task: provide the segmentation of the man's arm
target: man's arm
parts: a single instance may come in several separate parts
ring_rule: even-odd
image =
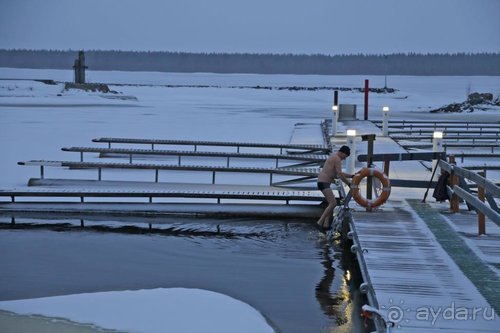
[[[341,180],[346,184],[349,186],[350,186],[351,182],[348,178],[352,178],[352,175],[342,172],[341,161],[337,161],[335,164],[335,167],[336,173]]]
[[[352,178],[352,175],[351,175],[341,172],[339,175],[339,177],[343,182],[349,186],[351,185],[351,181],[347,178]]]

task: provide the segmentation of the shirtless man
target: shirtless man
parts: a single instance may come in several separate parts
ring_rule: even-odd
[[[327,230],[331,226],[325,225],[329,220],[337,203],[336,199],[330,186],[332,182],[335,178],[339,178],[350,187],[351,182],[347,179],[353,176],[342,172],[341,164],[350,154],[350,148],[346,146],[342,146],[337,152],[337,153],[330,156],[326,161],[321,171],[318,176],[318,180],[317,184],[318,188],[323,194],[327,200],[328,204],[320,218],[317,222],[318,227],[322,230]]]

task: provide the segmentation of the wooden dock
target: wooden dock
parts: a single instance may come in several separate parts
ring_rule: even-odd
[[[422,214],[411,207],[422,205],[422,210],[429,210],[429,205],[414,201],[410,204],[405,200],[390,207],[384,206],[383,210],[375,213],[355,211],[350,222],[351,236],[354,244],[351,250],[356,253],[364,274],[365,284],[361,287],[369,296],[373,306],[379,310],[386,322],[378,321],[377,325],[380,332],[384,332],[389,326],[392,332],[498,332],[498,321],[494,314],[500,304],[493,303],[500,287],[499,277],[477,258],[468,258],[474,261],[476,270],[482,266],[486,272],[483,277],[493,279],[490,283],[495,290],[486,290],[483,296],[474,283],[480,282],[472,280],[460,268],[461,261],[457,263],[443,247],[440,236],[429,230],[428,225],[431,217],[439,219],[439,212],[433,211]],[[472,319],[474,309],[481,309]],[[464,311],[467,311],[467,320],[464,320]]]
[[[229,152],[197,151],[163,150],[153,149],[141,149],[119,148],[82,147],[63,147],[63,151],[80,153],[80,162],[84,162],[84,153],[98,153],[100,157],[109,157],[125,155],[129,158],[129,162],[133,163],[133,157],[142,156],[175,156],[178,160],[178,166],[182,165],[182,157],[188,156],[204,158],[211,157],[221,157],[226,158],[227,162],[226,166],[229,167],[231,159],[271,159],[276,161],[276,167],[279,167],[279,161],[289,160],[294,161],[312,162],[317,164],[325,161],[328,155],[322,154],[305,154],[301,153],[289,154],[277,154]]]
[[[80,153],[80,161],[20,161],[19,165],[40,167],[40,178],[31,178],[26,188],[0,190],[0,214],[14,217],[29,214],[55,215],[148,216],[184,215],[221,217],[298,218],[317,219],[323,211],[319,205],[324,198],[314,185],[308,184],[316,178],[321,165],[327,157],[328,147],[314,138],[311,143],[264,143],[147,139],[101,138],[92,141],[108,143],[108,147],[78,147],[62,148],[63,151]],[[217,173],[268,174],[268,185],[243,184],[234,185],[215,182]],[[75,171],[86,169],[97,169],[97,179],[45,179],[45,168],[55,168],[68,168]],[[212,183],[161,182],[159,171],[163,173],[178,171],[195,174],[212,173]],[[154,170],[150,182],[134,180],[133,170]],[[119,170],[122,180],[103,180],[103,172],[114,172],[110,170]],[[171,156],[179,160],[177,164],[158,163],[158,157]],[[128,157],[126,162],[102,162],[101,158],[110,155],[117,158]],[[244,166],[230,165],[230,159],[245,159],[250,160]],[[200,163],[196,165],[181,162],[181,157],[195,157]],[[207,158],[227,161],[225,167],[205,162]],[[99,155],[88,161],[83,162],[83,153]],[[265,167],[264,160],[275,159],[275,167]],[[151,145],[150,149],[137,148],[133,145]],[[169,146],[169,150],[159,149],[158,145]],[[188,145],[193,145],[193,150],[185,150]],[[141,163],[134,162],[133,158],[141,159]],[[315,125],[317,132],[321,133],[319,125]],[[148,157],[147,163],[142,162],[144,156]],[[213,150],[199,150],[201,146]],[[121,147],[110,147],[112,143]]]
[[[131,163],[90,162],[54,161],[47,161],[43,160],[39,161],[25,161],[18,162],[19,165],[30,166],[40,166],[40,178],[44,179],[44,167],[66,167],[72,169],[97,169],[97,180],[102,181],[103,170],[108,169],[148,170],[155,171],[154,177],[150,177],[152,181],[159,182],[159,170],[182,171],[207,172],[212,173],[212,184],[216,184],[216,174],[221,172],[238,173],[243,173],[247,174],[252,173],[265,174],[269,175],[269,185],[271,186],[275,184],[273,177],[274,175],[293,176],[300,176],[299,180],[307,180],[316,178],[320,170],[318,167],[283,167],[275,168],[253,167],[236,167],[197,165],[186,165]],[[288,182],[293,181],[297,180],[289,180]]]
[[[364,208],[351,203],[351,210],[347,212],[344,224],[345,236],[352,240],[351,252],[355,252],[364,282],[359,288],[366,293],[368,300],[366,315],[373,319],[378,332],[498,332],[500,304],[500,264],[497,256],[500,252],[500,227],[497,223],[500,218],[494,197],[498,200],[498,186],[470,175],[481,186],[488,187],[491,208],[481,208],[487,214],[486,235],[477,236],[478,224],[478,214],[474,212],[464,213],[465,205],[456,214],[451,214],[448,205],[422,203],[423,192],[416,189],[393,191],[387,204],[373,212],[366,212]],[[390,170],[390,180],[418,187],[417,181],[429,181],[431,174],[419,161],[411,159],[422,153],[409,154],[390,137],[376,138],[375,153],[382,153],[392,160]],[[468,185],[457,180],[448,190],[454,199],[459,195],[480,206],[479,200],[460,188],[461,184],[467,189]],[[380,135],[378,128],[361,121],[352,121],[347,125],[364,135],[368,131]],[[358,154],[366,154],[366,144],[358,143]],[[419,177],[407,171],[421,169]],[[424,147],[422,142],[415,142],[411,147]],[[498,144],[488,143],[486,147],[498,148]],[[469,175],[464,165],[461,173]],[[462,146],[463,142],[459,142],[449,146]],[[465,126],[453,122],[452,127]],[[343,140],[339,135],[334,142]],[[474,148],[485,145],[476,143]],[[362,167],[362,163],[357,163],[356,168]],[[468,124],[472,128],[480,125]]]
[[[240,148],[263,148],[278,149],[282,155],[285,150],[301,150],[305,153],[319,152],[328,153],[329,149],[328,145],[312,144],[296,144],[272,143],[250,142],[234,142],[191,140],[159,139],[124,138],[97,138],[92,140],[93,142],[106,143],[108,144],[108,148],[111,148],[111,144],[122,144],[151,145],[151,149],[158,145],[175,146],[193,146],[194,151],[197,151],[199,147],[232,147],[236,148],[236,152],[240,152]]]

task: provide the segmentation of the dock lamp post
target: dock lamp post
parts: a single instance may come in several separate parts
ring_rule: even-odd
[[[332,113],[333,111],[332,118],[332,136],[335,136],[337,132],[338,113],[338,105],[333,105],[332,108]]]
[[[356,135],[356,130],[354,129],[348,129],[347,132],[347,145],[350,149],[351,153],[349,157],[346,160],[346,173],[350,174],[354,174],[355,170],[356,148],[356,141],[355,143]]]
[[[441,131],[434,131],[433,134],[433,140],[432,138],[433,144],[433,152],[443,152],[443,132]],[[438,161],[439,160],[434,160],[433,165],[433,169],[435,169],[437,165]]]
[[[383,113],[383,136],[387,137],[388,135],[388,130],[389,112],[389,108],[388,106],[384,106],[382,109]]]

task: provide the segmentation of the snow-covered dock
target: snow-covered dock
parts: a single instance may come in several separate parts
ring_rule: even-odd
[[[316,139],[321,132],[319,124],[306,126],[297,125],[290,141],[314,137],[313,142],[287,144],[181,140],[101,138],[92,141],[128,145],[120,148],[82,147],[62,148],[63,152],[80,152],[80,161],[48,161],[44,160],[17,162],[21,165],[40,167],[40,178],[31,178],[28,182],[28,187],[0,190],[0,197],[10,198],[10,202],[0,202],[1,215],[12,215],[12,224],[17,217],[26,217],[35,214],[96,216],[149,216],[184,215],[222,217],[234,217],[317,218],[321,212],[319,204],[324,198],[309,181],[317,176],[319,167],[326,158],[329,147]],[[44,172],[47,167],[65,167],[71,169],[97,169],[97,180],[87,179],[47,179]],[[256,174],[268,174],[268,185],[215,183],[217,173]],[[187,171],[191,175],[209,172],[213,175],[211,183],[185,181]],[[185,172],[183,177],[176,182],[160,181],[160,172]],[[130,171],[155,171],[148,181],[138,181],[134,176],[130,181]],[[104,180],[102,176],[104,170],[111,175],[115,169],[122,170],[120,179]],[[116,159],[128,157],[128,163],[112,162],[101,162],[101,158],[111,155]],[[98,154],[97,159],[83,162],[83,152]],[[251,160],[243,165],[229,165],[230,159]],[[254,162],[275,159],[275,165],[270,167]],[[191,160],[181,164],[181,157],[197,158],[197,164],[193,165]],[[199,146],[216,147],[217,151],[200,151]],[[177,164],[164,163],[162,158],[173,158],[178,160]],[[129,147],[133,145],[151,145],[151,149],[140,149]],[[193,150],[174,150],[178,146],[183,147],[193,145]],[[158,145],[176,146],[171,150],[158,149]],[[227,163],[224,167],[217,164],[226,159]],[[131,160],[134,154],[141,163]],[[247,152],[239,152],[244,147]],[[279,166],[281,160],[285,165]],[[311,129],[315,132],[312,136]]]
[[[361,288],[366,292],[384,320],[379,321],[379,329],[382,333],[386,327],[392,327],[390,332],[498,332],[498,321],[493,302],[497,300],[499,281],[498,276],[474,253],[456,260],[441,243],[450,241],[450,235],[435,233],[429,229],[428,223],[446,223],[440,216],[439,212],[418,201],[401,200],[390,205],[375,213],[357,211],[352,214],[351,233],[354,243],[352,250],[356,253],[364,274],[365,283]],[[471,270],[464,271],[463,265],[483,272],[482,278],[473,275]],[[491,288],[485,290],[486,284]],[[469,249],[463,248],[464,253]]]
[[[318,191],[300,191],[283,189],[245,186],[214,186],[210,189],[207,184],[201,190],[192,184],[176,184],[167,189],[147,184],[142,184],[142,188],[136,184],[132,187],[124,187],[121,182],[107,182],[98,186],[92,186],[88,189],[83,189],[81,181],[65,181],[74,185],[37,187],[24,190],[0,190],[0,196],[11,196],[12,203],[0,203],[0,214],[14,217],[22,215],[25,217],[38,214],[82,215],[123,216],[149,216],[147,217],[174,215],[208,216],[217,217],[256,217],[316,218],[322,213],[318,204],[290,204],[290,202],[313,202],[318,203],[323,199]],[[16,201],[20,198],[43,198],[51,201],[37,202]],[[164,202],[170,198],[182,198],[189,201],[181,202]],[[142,198],[149,202],[136,202],[130,200]],[[106,199],[112,198],[112,202],[96,201]],[[60,185],[65,182],[54,180]],[[73,202],[68,202],[68,198],[73,198]],[[54,201],[63,198],[67,201]],[[277,201],[281,204],[270,204]],[[81,202],[74,202],[78,198]]]
[[[364,282],[360,289],[366,293],[370,304],[366,308],[365,315],[373,319],[379,332],[498,332],[498,313],[500,306],[500,273],[497,260],[491,257],[500,252],[498,238],[500,231],[498,224],[488,222],[486,235],[471,241],[470,228],[478,225],[476,213],[449,214],[449,210],[439,204],[422,203],[423,189],[393,189],[390,200],[377,211],[368,212],[362,207],[351,204],[354,210],[347,214],[348,236],[354,242],[350,250],[356,254]],[[363,121],[344,122],[340,133],[330,139],[335,145],[346,140],[344,131],[348,128],[357,130],[358,135],[377,133],[374,152],[378,154],[404,154],[405,150],[392,137],[383,137],[374,123]],[[390,179],[402,182],[429,181],[432,175],[423,161],[401,159],[390,164]],[[357,154],[366,154],[366,143],[357,143]],[[462,227],[468,225],[467,234],[452,224],[458,218]],[[363,167],[357,161],[356,168]]]

